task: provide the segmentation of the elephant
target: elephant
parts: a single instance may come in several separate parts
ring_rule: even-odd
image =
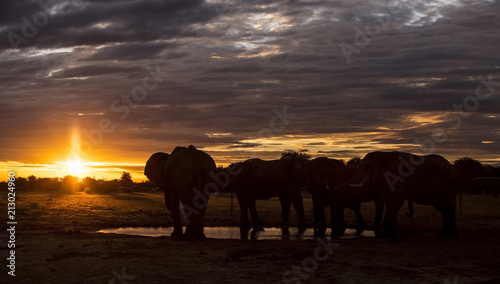
[[[442,230],[439,237],[458,237],[458,232],[455,219],[456,198],[460,190],[457,173],[451,164],[445,159],[438,155],[432,155],[420,156],[408,153],[396,151],[392,152],[373,152],[366,155],[356,172],[350,184],[343,184],[333,190],[335,203],[332,215],[332,237],[342,235],[345,230],[343,215],[345,202],[349,200],[359,202],[374,201],[376,209],[375,218],[376,236],[381,237],[389,237],[393,238],[397,236],[396,226],[398,211],[407,199],[409,202],[410,214],[413,215],[413,202],[423,205],[430,205],[442,214]],[[383,223],[381,218],[385,206],[385,213]]]
[[[306,166],[305,173],[307,189],[311,194],[313,205],[314,227],[314,237],[324,237],[326,230],[326,222],[324,208],[330,206],[330,210],[334,209],[332,206],[334,200],[331,195],[331,190],[340,184],[350,181],[349,172],[345,164],[341,161],[324,157],[320,157],[308,162]],[[354,211],[356,215],[358,229],[361,230],[367,227],[366,223],[362,216],[360,208],[360,202],[358,202],[347,200],[345,205],[350,209]]]
[[[230,190],[236,193],[238,202],[240,207],[240,233],[242,239],[247,239],[252,224],[250,222],[248,218],[248,211],[250,211],[254,230],[253,232],[263,230],[263,222],[258,215],[255,206],[256,200],[262,200],[269,199],[273,197],[279,197],[282,209],[282,232],[284,236],[289,235],[289,225],[290,205],[293,205],[299,219],[298,226],[299,234],[303,233],[307,227],[305,219],[300,183],[302,179],[302,173],[305,161],[300,158],[295,157],[269,161],[265,161],[258,159],[251,159],[243,162],[237,165],[240,169],[239,174],[233,177],[230,182]]]
[[[210,193],[205,192],[204,187],[211,179],[210,173],[214,173],[216,168],[215,163],[211,157],[203,151],[197,150],[194,146],[190,145],[189,147],[176,147],[170,155],[162,152],[153,154],[146,163],[144,174],[164,192],[165,203],[168,210],[172,212],[174,227],[173,232],[171,236],[176,239],[206,239],[203,230],[203,220]],[[180,201],[187,217],[186,233],[183,236],[183,231],[179,206]],[[203,200],[200,205],[199,199]]]

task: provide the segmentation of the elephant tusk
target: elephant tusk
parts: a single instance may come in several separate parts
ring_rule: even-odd
[[[349,184],[349,186],[354,187],[363,187],[364,185],[364,183],[360,183],[358,184]]]

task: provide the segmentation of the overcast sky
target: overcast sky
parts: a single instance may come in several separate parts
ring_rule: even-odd
[[[327,156],[346,160],[376,150],[399,150],[417,153],[438,153],[451,160],[468,156],[487,162],[500,162],[500,1],[396,1],[316,1],[312,0],[264,1],[200,1],[178,0],[156,1],[66,1],[43,0],[41,5],[38,1],[2,1],[0,5],[0,117],[1,121],[0,160],[5,167],[35,167],[64,161],[75,151],[87,162],[107,162],[119,171],[123,169],[138,173],[150,154],[158,151],[169,152],[176,146],[192,144],[210,153],[219,164],[243,160],[250,157],[277,158],[282,150],[306,151],[314,156]]]

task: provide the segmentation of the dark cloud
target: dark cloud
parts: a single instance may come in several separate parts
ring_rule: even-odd
[[[0,5],[0,58],[2,65],[0,84],[2,131],[11,135],[0,143],[1,160],[27,160],[32,153],[61,144],[61,137],[69,137],[68,131],[75,127],[86,130],[98,129],[102,119],[110,119],[115,129],[104,135],[103,142],[94,150],[132,157],[188,144],[200,145],[224,162],[249,156],[272,157],[284,149],[307,149],[316,156],[325,155],[336,157],[362,156],[373,149],[397,149],[416,152],[422,148],[415,141],[430,140],[435,129],[445,129],[448,139],[436,144],[435,151],[451,158],[474,154],[485,160],[500,159],[497,147],[500,142],[498,84],[494,85],[494,95],[473,105],[476,89],[481,83],[479,76],[500,82],[500,31],[496,27],[500,19],[500,1],[460,1],[447,4],[443,1],[372,1],[368,3],[357,1],[188,1],[184,0],[152,1],[118,1],[48,1],[45,9],[35,1],[3,1]],[[138,101],[130,95],[147,80],[152,83],[150,68],[162,70],[161,80]],[[453,129],[454,121],[445,121],[443,115],[461,105],[467,118],[462,117],[460,127]],[[33,136],[46,137],[37,143],[28,143]],[[349,55],[341,49],[342,45],[351,47]],[[285,105],[289,116],[283,119]],[[24,149],[15,151],[20,144]]]

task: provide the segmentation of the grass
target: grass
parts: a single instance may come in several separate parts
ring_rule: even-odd
[[[137,226],[159,227],[172,226],[171,215],[164,205],[163,193],[123,193],[108,195],[78,193],[70,195],[42,194],[20,194],[17,203],[17,219],[20,224],[25,224],[28,229],[59,230],[66,231],[70,230],[93,231],[106,228]],[[463,211],[457,210],[457,223],[459,227],[464,220],[477,223],[499,223],[500,209],[500,199],[482,195],[463,195]],[[234,195],[234,210],[231,212],[231,199],[229,193],[223,193],[210,199],[206,213],[205,226],[238,226],[240,215],[238,203]],[[261,218],[265,221],[266,225],[278,227],[281,223],[281,206],[277,197],[267,200],[257,200],[257,210]],[[417,224],[426,229],[438,230],[441,225],[441,215],[431,207],[415,204],[415,214],[414,219]],[[373,222],[375,209],[373,202],[362,203],[362,213],[365,219],[369,223]],[[309,194],[304,194],[304,210],[309,225],[313,225],[312,210],[312,201]],[[414,226],[410,224],[409,220],[404,214],[407,210],[406,203],[400,211],[398,224],[404,230],[412,230]],[[356,226],[354,212],[346,210],[345,216],[348,226],[352,227]],[[290,217],[291,226],[296,225],[297,218],[292,206]],[[329,221],[329,208],[325,208],[325,213]]]

